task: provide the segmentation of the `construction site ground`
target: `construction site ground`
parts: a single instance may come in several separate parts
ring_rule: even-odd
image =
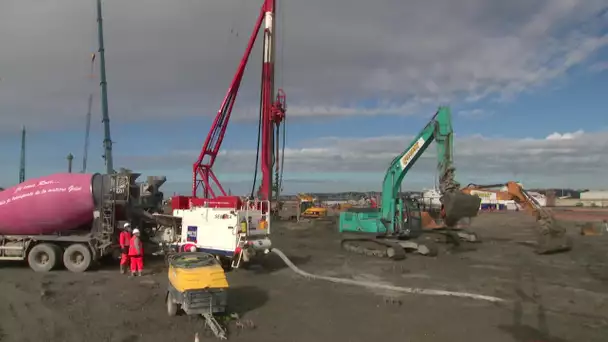
[[[312,273],[371,281],[396,285],[469,292],[497,296],[509,300],[504,305],[468,299],[397,294],[300,278],[272,254],[262,267],[228,272],[230,310],[241,316],[240,321],[226,322],[232,341],[410,341],[414,342],[461,341],[524,342],[605,341],[608,334],[608,234],[597,236],[579,236],[576,220],[565,222],[575,242],[575,248],[571,253],[548,256],[535,256],[529,242],[534,240],[534,221],[522,212],[483,213],[472,222],[472,228],[483,239],[482,243],[451,250],[441,247],[439,257],[410,256],[404,261],[394,261],[350,254],[340,250],[335,222],[296,223],[274,223],[274,245],[286,253],[299,268]],[[153,342],[193,341],[195,332],[199,332],[201,340],[213,340],[205,330],[202,317],[167,317],[165,302],[166,272],[163,261],[147,260],[146,275],[140,278],[121,276],[116,265],[77,275],[61,270],[43,274],[34,273],[24,264],[5,263],[0,266],[0,342],[84,341]],[[607,215],[597,211],[586,215]]]

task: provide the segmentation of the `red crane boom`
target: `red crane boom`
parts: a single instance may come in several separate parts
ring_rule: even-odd
[[[193,175],[192,196],[197,197],[198,190],[202,190],[202,198],[213,199],[219,196],[226,197],[226,192],[215,175],[212,169],[221,146],[238,92],[244,72],[260,29],[264,23],[264,35],[262,79],[260,127],[261,133],[258,154],[261,162],[262,180],[259,194],[262,200],[270,200],[272,196],[272,167],[274,163],[278,169],[278,153],[274,154],[274,131],[279,127],[285,116],[285,96],[282,90],[278,89],[276,99],[273,104],[274,92],[274,83],[275,39],[274,24],[276,0],[265,0],[248,43],[247,48],[225,97],[218,112],[198,158],[193,165]],[[213,186],[219,190],[219,195],[214,191]]]

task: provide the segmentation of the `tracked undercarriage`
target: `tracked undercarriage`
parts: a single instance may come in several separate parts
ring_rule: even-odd
[[[460,230],[436,229],[429,231],[424,235],[425,239],[405,240],[394,238],[376,238],[348,237],[341,240],[341,247],[348,252],[364,255],[395,260],[401,260],[405,259],[407,253],[413,253],[425,256],[436,256],[438,253],[438,243],[447,243],[458,246],[463,242],[468,243],[473,243],[480,242],[479,237],[474,233]]]

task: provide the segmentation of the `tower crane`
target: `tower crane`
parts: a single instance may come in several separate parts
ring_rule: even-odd
[[[112,145],[110,130],[110,122],[108,110],[107,81],[106,76],[105,53],[103,30],[102,5],[101,0],[97,0],[97,11],[98,33],[98,51],[100,59],[100,76],[101,98],[102,120],[104,127],[104,139],[103,143],[104,147],[104,151],[103,158],[105,162],[106,169],[106,173],[109,174],[115,173],[113,166]]]

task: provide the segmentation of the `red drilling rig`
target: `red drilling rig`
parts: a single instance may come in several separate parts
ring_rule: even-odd
[[[264,0],[253,32],[250,37],[247,48],[225,97],[218,112],[199,156],[193,166],[193,177],[192,196],[177,196],[172,198],[173,217],[179,217],[181,221],[180,233],[176,232],[178,249],[184,251],[201,251],[213,254],[221,260],[230,262],[231,267],[238,268],[242,262],[247,263],[257,256],[268,254],[272,245],[270,238],[270,228],[273,188],[273,165],[280,189],[280,168],[283,156],[279,156],[280,127],[283,122],[283,140],[284,142],[285,96],[282,90],[277,90],[275,99],[275,35],[274,24],[276,0]],[[258,129],[258,143],[254,181],[254,190],[259,160],[262,178],[257,198],[250,198],[244,201],[239,196],[228,196],[212,169],[221,146],[249,57],[263,23],[263,63],[261,83],[261,104]]]
[[[259,31],[263,27],[263,64],[261,82],[261,104],[259,120],[258,145],[256,160],[256,175],[259,161],[262,177],[261,184],[258,192],[259,200],[266,201],[271,201],[273,192],[273,165],[278,178],[282,155],[279,152],[279,130],[285,118],[285,93],[279,88],[275,93],[275,20],[276,0],[264,0],[253,31],[249,39],[247,47],[230,86],[218,111],[200,154],[193,166],[192,197],[178,196],[173,198],[173,209],[182,209],[192,206],[231,207],[240,203],[240,198],[236,196],[229,196],[224,189],[212,169],[221,147],[243,76]]]

